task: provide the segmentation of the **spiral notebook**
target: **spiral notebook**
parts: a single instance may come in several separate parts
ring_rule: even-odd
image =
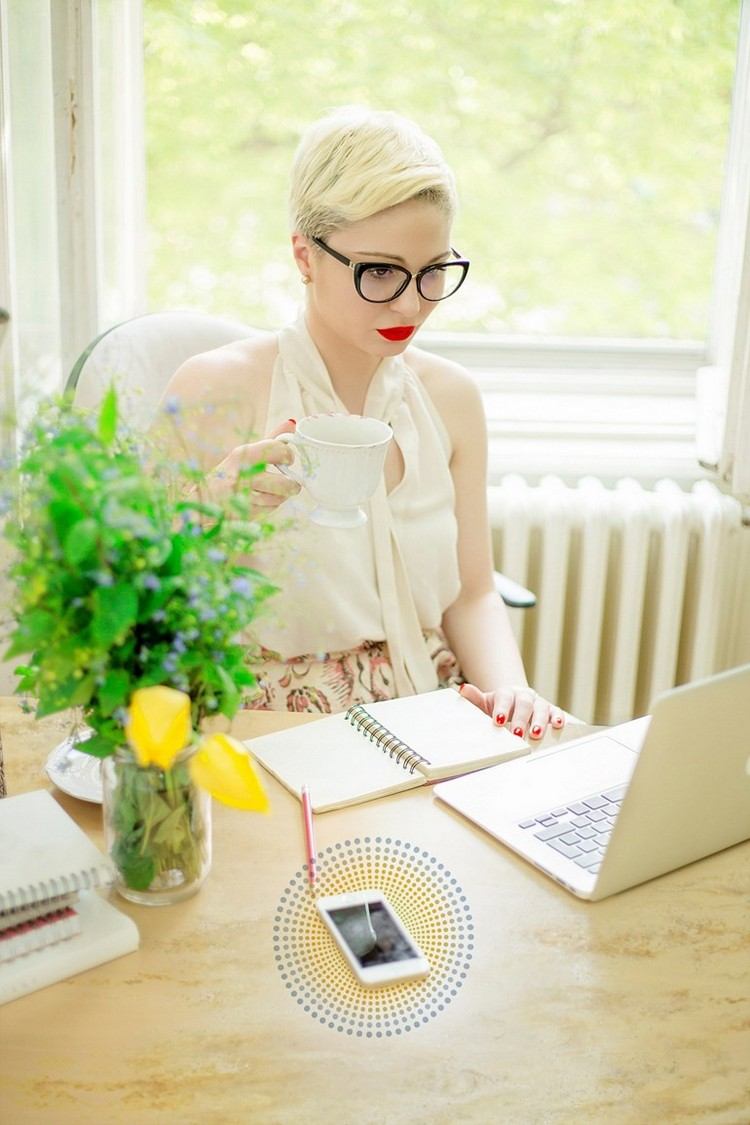
[[[0,799],[0,1004],[137,949],[140,939],[134,922],[101,897],[96,890],[112,882],[113,866],[46,789]]]
[[[301,726],[245,741],[245,745],[264,768],[299,798],[303,784],[309,787],[313,809],[318,813],[384,796],[501,763],[529,752],[529,745],[506,729],[495,726],[490,718],[452,689],[440,689],[420,695],[356,706],[344,712]]]

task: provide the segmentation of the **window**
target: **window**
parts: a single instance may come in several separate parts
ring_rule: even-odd
[[[76,357],[104,325],[139,310],[142,270],[139,247],[144,231],[142,207],[142,104],[140,100],[142,43],[139,5],[112,0],[96,0],[92,3],[51,3],[47,0],[0,0],[0,108],[3,148],[0,170],[0,305],[10,311],[10,321],[1,340],[3,415],[30,412],[39,398],[60,388]]]
[[[271,327],[286,319],[298,301],[299,282],[289,255],[285,208],[288,169],[300,129],[332,105],[355,101],[406,112],[436,136],[457,173],[462,204],[454,242],[473,262],[467,287],[431,317],[431,330],[570,337],[706,339],[737,33],[738,0],[657,0],[629,5],[616,0],[468,0],[393,0],[387,12],[373,0],[289,0],[281,6],[274,0],[143,0],[149,192],[149,295],[152,306],[192,305]]]
[[[52,78],[49,11],[46,5],[32,3],[34,18],[29,19],[29,7],[20,0],[8,0],[0,10],[3,87],[0,97],[5,121],[13,125],[5,130],[3,153],[6,172],[0,194],[3,206],[0,264],[0,303],[13,314],[3,341],[5,409],[13,412],[17,406],[10,366],[32,373],[33,386],[44,394],[56,389],[60,382],[60,297],[57,264],[57,218],[54,166],[55,160],[52,109]],[[29,58],[38,59],[38,70],[32,83],[24,73]]]
[[[711,364],[699,372],[697,442],[699,460],[708,468],[718,471],[719,477],[750,510],[750,326],[750,134],[750,9],[745,5],[742,10],[727,170],[725,181],[709,355]]]
[[[656,0],[630,5],[611,0],[464,0],[395,0],[387,12],[370,2],[235,0],[0,0],[2,167],[0,171],[0,304],[11,312],[10,328],[0,340],[4,391],[19,385],[24,399],[61,382],[77,354],[100,329],[140,312],[153,308],[191,306],[274,327],[294,312],[301,291],[289,255],[284,202],[289,162],[301,128],[326,108],[349,100],[391,106],[415,117],[438,138],[457,171],[463,203],[455,243],[474,261],[469,283],[434,315],[422,343],[470,365],[484,391],[490,423],[492,475],[517,470],[532,478],[550,470],[571,479],[590,470],[607,479],[631,473],[647,483],[662,474],[686,483],[703,474],[696,451],[696,370],[703,367],[714,431],[701,437],[702,457],[738,489],[736,447],[743,430],[726,417],[722,380],[745,412],[750,394],[739,381],[746,286],[741,259],[747,228],[750,132],[735,121],[727,199],[720,200],[735,52],[740,54],[735,103],[748,102],[747,33],[737,49],[738,0]],[[712,272],[720,210],[724,232],[712,322]],[[147,222],[143,215],[144,120],[149,182]]]

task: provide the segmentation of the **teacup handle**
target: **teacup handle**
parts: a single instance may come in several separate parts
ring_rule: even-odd
[[[305,482],[303,477],[294,471],[293,467],[280,464],[276,464],[275,468],[284,475],[304,487]],[[297,437],[296,433],[285,432],[277,436],[275,440],[282,441],[295,447],[297,443]],[[293,452],[295,457],[299,456],[297,448],[293,448]]]

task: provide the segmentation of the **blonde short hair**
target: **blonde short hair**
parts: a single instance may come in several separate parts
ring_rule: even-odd
[[[456,209],[455,179],[438,145],[413,122],[395,113],[350,106],[336,110],[314,123],[304,134],[297,150],[292,167],[289,203],[291,229],[310,237],[326,238],[332,231],[414,198],[429,200],[442,208],[452,220]]]

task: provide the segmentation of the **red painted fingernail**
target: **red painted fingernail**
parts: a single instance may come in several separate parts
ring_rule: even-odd
[[[289,418],[288,421],[289,422],[295,425],[296,425],[296,419],[292,418]]]
[[[513,730],[513,734],[519,737],[523,737],[523,729],[520,727],[515,727]]]
[[[503,714],[498,714],[495,719],[496,725],[503,725],[506,721],[506,716]]]
[[[539,737],[542,732],[542,728],[537,725],[532,728],[531,733],[534,737]]]

